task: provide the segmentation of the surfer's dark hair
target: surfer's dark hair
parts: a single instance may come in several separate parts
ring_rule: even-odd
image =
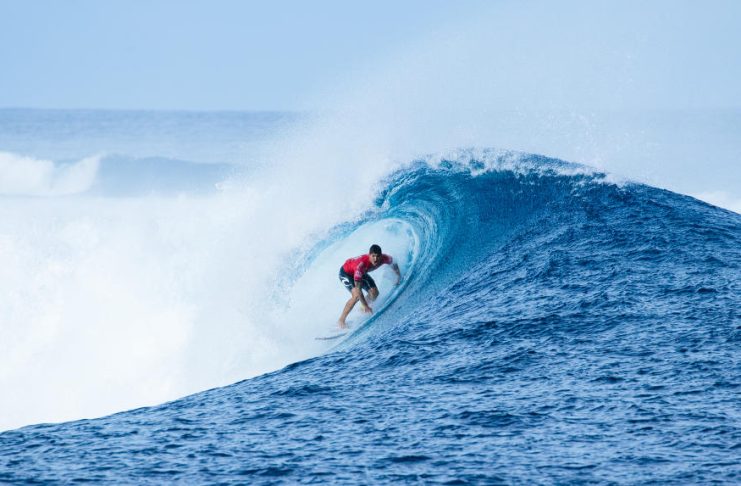
[[[376,244],[373,244],[370,248],[369,253],[372,254],[382,254],[382,251],[380,246]]]

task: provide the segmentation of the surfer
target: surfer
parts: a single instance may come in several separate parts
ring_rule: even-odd
[[[394,262],[392,257],[383,253],[379,245],[373,244],[367,254],[346,260],[339,272],[339,278],[347,290],[351,292],[351,297],[347,302],[339,319],[338,324],[340,328],[347,328],[346,319],[358,301],[360,301],[362,310],[367,313],[374,312],[368,302],[373,302],[379,295],[378,287],[368,273],[375,270],[384,264],[390,264],[397,277],[396,285],[400,284],[401,276],[398,265]],[[364,295],[363,290],[367,291],[367,296]]]

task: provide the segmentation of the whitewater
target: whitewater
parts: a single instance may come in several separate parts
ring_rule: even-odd
[[[289,113],[0,110],[0,451],[0,481],[10,483],[91,481],[117,483],[435,482],[448,483],[736,483],[741,477],[741,412],[738,395],[741,384],[741,215],[690,197],[559,158],[502,147],[460,146],[444,150],[394,150],[372,139],[321,138],[304,116]],[[399,262],[404,279],[402,291],[366,324],[354,313],[355,332],[342,341],[315,340],[331,331],[348,295],[336,277],[343,260],[364,253],[375,242]],[[374,276],[384,299],[392,294],[394,274],[380,269]]]

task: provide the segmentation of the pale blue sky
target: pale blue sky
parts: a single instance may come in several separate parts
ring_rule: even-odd
[[[463,105],[510,105],[575,106],[741,107],[741,3],[732,0],[698,1],[593,1],[378,0],[363,2],[332,0],[303,1],[177,0],[0,0],[0,107],[192,109],[269,109],[286,110],[324,107],[319,93],[330,99],[336,86],[358,82],[359,73],[372,73],[383,79],[394,79],[399,59],[425,59],[418,67],[420,84],[445,81],[445,87],[466,94]]]
[[[487,1],[454,2],[435,0],[352,2],[345,1],[137,0],[0,0],[0,107],[204,109],[294,109],[299,107],[305,94],[328,84],[347,71],[388,55],[411,40],[480,9]]]

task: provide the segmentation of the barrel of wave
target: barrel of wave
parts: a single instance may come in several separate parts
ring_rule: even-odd
[[[362,225],[331,243],[306,262],[299,275],[289,277],[282,287],[284,305],[278,307],[281,315],[276,317],[291,328],[292,333],[302,335],[307,346],[316,347],[318,352],[328,344],[315,341],[315,336],[322,335],[334,329],[343,307],[350,295],[338,279],[339,269],[346,259],[367,253],[372,244],[380,245],[384,253],[392,256],[405,277],[412,268],[418,253],[419,244],[417,236],[410,225],[400,219],[384,219]],[[380,310],[394,289],[396,276],[387,264],[371,273],[381,293],[374,307]],[[348,319],[349,323],[357,323],[364,318],[358,305]]]

